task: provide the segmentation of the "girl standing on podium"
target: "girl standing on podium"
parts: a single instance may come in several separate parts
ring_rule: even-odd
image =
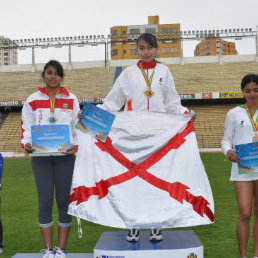
[[[104,100],[102,105],[97,106],[109,111],[119,111],[124,106],[124,111],[142,111],[171,112],[179,114],[187,113],[188,111],[186,107],[182,107],[180,97],[176,91],[173,77],[168,68],[168,67],[160,63],[155,60],[158,50],[158,45],[156,37],[149,33],[143,33],[137,40],[137,49],[140,59],[137,64],[129,67],[124,70],[117,79],[114,84],[113,87]],[[158,241],[163,239],[162,233],[161,229],[154,228],[151,229],[150,240],[154,241]],[[127,237],[128,241],[139,241],[139,229],[129,229]]]
[[[258,142],[258,74],[248,74],[242,78],[241,86],[242,92],[245,100],[245,104],[235,107],[228,112],[225,123],[224,137],[221,143],[222,149],[227,158],[232,161],[232,165],[230,181],[234,182],[239,212],[237,227],[237,233],[240,256],[242,258],[246,257],[247,247],[250,231],[250,227],[249,225],[252,213],[252,207],[254,210],[254,219],[255,219],[253,231],[254,237],[254,257],[258,258],[258,173],[248,173],[240,174],[238,170],[238,163],[240,159],[237,155],[235,149],[235,145],[254,142]]]
[[[74,126],[78,120],[77,117],[79,110],[79,103],[75,95],[66,90],[61,84],[65,76],[62,65],[58,61],[50,60],[44,67],[42,74],[42,78],[45,83],[46,87],[38,88],[37,92],[29,96],[24,105],[22,111],[22,129],[21,144],[27,153],[33,153],[31,134],[31,125],[44,125],[67,124],[69,127],[71,147],[64,152],[57,155],[40,156],[32,155],[31,162],[37,188],[39,204],[38,215],[40,229],[44,242],[45,248],[43,251],[43,258],[66,258],[66,244],[72,223],[72,216],[67,214],[70,192],[71,183],[75,159],[75,154],[78,149],[78,137]],[[52,239],[53,231],[53,227],[52,210],[54,198],[54,188],[58,210],[58,247],[54,248]]]

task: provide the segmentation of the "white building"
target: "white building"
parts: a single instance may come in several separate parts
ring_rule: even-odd
[[[17,47],[16,43],[15,43],[11,40],[8,38],[3,37],[5,36],[0,36],[0,66],[18,64],[18,60]]]

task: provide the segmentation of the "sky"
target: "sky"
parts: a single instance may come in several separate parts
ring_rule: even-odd
[[[148,16],[158,15],[160,24],[169,24],[180,23],[181,30],[209,30],[243,28],[251,28],[257,31],[258,19],[257,11],[258,9],[258,0],[247,0],[243,1],[229,0],[218,0],[214,1],[200,0],[127,0],[93,0],[95,1],[84,0],[0,0],[0,34],[11,39],[20,39],[42,37],[59,37],[89,35],[103,35],[107,36],[110,32],[110,28],[114,26],[120,26],[148,24]],[[104,46],[94,47],[89,46],[81,48],[74,46],[72,49],[72,61],[81,61],[104,60]],[[36,63],[44,63],[53,58],[63,62],[68,62],[68,49],[64,47],[60,49],[50,48],[44,50],[40,49],[36,49],[35,54]],[[235,41],[239,54],[255,54],[255,38]],[[31,63],[31,49],[26,50],[22,50],[18,52],[18,64],[27,64]],[[193,56],[194,47],[199,41],[184,41],[183,45],[184,49],[184,56]]]

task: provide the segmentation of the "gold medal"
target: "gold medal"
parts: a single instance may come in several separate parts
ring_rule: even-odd
[[[150,89],[146,89],[148,90],[144,91],[145,96],[149,99],[150,98],[154,95],[154,92]]]

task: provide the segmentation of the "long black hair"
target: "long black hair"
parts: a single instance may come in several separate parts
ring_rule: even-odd
[[[51,60],[45,64],[42,74],[42,76],[44,75],[48,67],[51,66],[55,67],[57,71],[57,75],[59,75],[62,79],[64,76],[64,71],[63,67],[59,61],[55,60]]]
[[[251,74],[246,74],[242,79],[241,83],[241,87],[242,91],[243,91],[245,87],[248,83],[253,82],[257,84],[258,86],[258,74],[257,74],[249,73]]]
[[[137,45],[138,47],[139,42],[141,39],[145,41],[151,46],[155,48],[158,48],[158,44],[156,36],[150,33],[144,33],[140,35],[137,40]]]

